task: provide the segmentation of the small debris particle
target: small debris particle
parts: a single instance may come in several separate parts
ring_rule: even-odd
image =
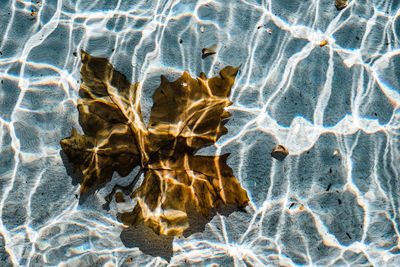
[[[328,42],[327,40],[325,40],[321,41],[322,42],[318,45],[321,47],[325,46],[329,43]]]
[[[300,211],[303,211],[304,210],[304,206],[302,204],[299,208]]]
[[[1,80],[1,84],[3,84],[3,80]]]
[[[340,206],[342,202],[341,199],[338,199],[338,203]]]
[[[200,32],[203,33],[204,33],[205,30],[203,26],[200,27]]]
[[[256,28],[259,29],[263,27],[263,25],[261,25]]]
[[[112,48],[111,51],[114,52],[115,50],[116,49]]]
[[[289,153],[289,151],[282,145],[278,145],[272,150],[271,155],[272,157],[276,159],[281,161],[285,159],[285,158]]]
[[[36,14],[36,12],[33,8],[31,11],[31,15],[33,18]]]
[[[214,54],[216,54],[217,48],[217,44],[212,45],[210,48],[203,48],[202,51],[202,57],[203,59],[208,56]]]
[[[400,248],[397,246],[393,248],[389,251],[393,254],[399,254],[400,250]]]
[[[332,173],[332,168],[330,168],[329,171],[329,173]]]
[[[360,40],[360,39],[357,35],[356,38],[355,36],[356,40]]]
[[[2,52],[0,50],[0,55],[2,55]]]
[[[337,149],[335,149],[333,153],[334,156],[338,154],[339,154],[339,150]]]
[[[77,57],[77,52],[73,52],[73,56]]]
[[[332,184],[329,184],[326,190],[327,191],[329,191],[331,187]]]
[[[335,7],[338,9],[336,10],[340,10],[344,8],[348,5],[348,0],[336,0],[335,3]]]
[[[266,28],[266,31],[270,34],[272,34],[272,30],[270,28]]]
[[[115,199],[117,203],[120,203],[125,201],[124,198],[123,194],[121,192],[117,192],[115,195]]]
[[[132,262],[133,259],[132,258],[128,258],[127,261],[128,263]]]
[[[41,2],[39,1],[36,2],[37,6],[41,7],[39,6],[41,6]]]
[[[182,39],[179,39],[179,43],[182,43],[183,42]]]
[[[350,239],[352,239],[349,233],[347,231],[346,234],[349,238]]]
[[[294,202],[292,203],[291,204],[289,207],[290,210],[295,204]]]
[[[78,199],[78,194],[74,194],[76,199]]]

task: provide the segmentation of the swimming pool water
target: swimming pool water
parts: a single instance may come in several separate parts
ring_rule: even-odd
[[[400,0],[350,0],[346,8],[337,11],[333,0],[296,0],[172,1],[51,0],[45,1],[1,0],[0,8],[0,266],[167,266],[299,266],[399,266],[400,122]],[[118,221],[116,204],[112,203],[109,209],[104,208],[104,198],[116,183],[127,183],[134,178],[134,172],[126,178],[114,177],[113,181],[85,199],[79,200],[79,185],[69,163],[60,151],[60,140],[69,136],[72,126],[80,130],[76,105],[80,83],[80,49],[98,57],[105,57],[131,81],[141,83],[141,102],[144,120],[148,122],[152,101],[151,97],[160,82],[160,74],[173,81],[185,70],[194,78],[204,71],[211,78],[227,65],[242,66],[230,96],[233,103],[227,110],[233,115],[227,124],[228,131],[215,145],[202,150],[205,155],[231,153],[228,163],[251,200],[245,211],[219,211],[210,221],[199,219],[202,226],[193,232],[178,238],[158,236],[146,227],[127,229]],[[272,158],[270,152],[278,143],[289,149],[289,155],[282,162]],[[202,58],[202,49],[217,44],[217,54]]]

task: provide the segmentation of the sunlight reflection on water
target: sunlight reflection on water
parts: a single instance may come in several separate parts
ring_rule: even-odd
[[[0,198],[0,245],[1,265],[45,266],[54,265],[113,266],[117,265],[146,266],[213,264],[224,266],[305,265],[400,266],[399,249],[399,133],[400,75],[398,65],[400,57],[399,27],[400,5],[397,1],[350,1],[345,9],[337,11],[333,1],[251,1],[40,1],[22,1],[11,0],[0,3]],[[69,135],[72,126],[80,129],[76,106],[80,81],[80,48],[94,55],[109,58],[113,65],[133,82],[140,81],[144,119],[148,121],[152,103],[151,96],[160,83],[160,73],[172,80],[187,70],[192,77],[203,71],[210,78],[226,65],[242,66],[231,95],[232,105],[228,109],[232,116],[227,125],[229,132],[208,150],[218,154],[231,153],[228,162],[241,184],[248,192],[251,201],[245,212],[235,212],[228,215],[218,214],[200,232],[167,241],[143,229],[136,230],[133,238],[116,218],[115,205],[108,212],[102,205],[113,184],[108,185],[80,204],[74,194],[79,194],[79,186],[61,155],[59,141]],[[273,159],[269,154],[278,143],[288,148],[290,154],[282,163]],[[217,54],[201,59],[201,49],[219,43]],[[125,178],[114,177],[113,183],[121,183],[133,178],[132,174]],[[320,47],[322,40],[327,40],[327,45]]]

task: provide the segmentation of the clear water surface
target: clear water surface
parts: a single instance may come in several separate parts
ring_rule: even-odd
[[[400,0],[350,0],[346,9],[336,10],[333,0],[225,0],[215,1],[119,0],[48,0],[0,0],[0,266],[241,266],[399,266],[400,184]],[[80,48],[94,55],[109,58],[113,65],[132,81],[141,83],[143,118],[148,121],[152,94],[159,84],[161,73],[171,81],[185,71],[196,77],[202,71],[211,77],[226,65],[242,66],[231,95],[233,105],[229,107],[232,117],[227,125],[229,132],[203,153],[231,153],[228,162],[251,199],[246,212],[218,213],[197,232],[178,238],[158,237],[147,229],[125,229],[116,218],[115,202],[108,211],[103,208],[104,198],[116,182],[126,182],[133,177],[117,178],[79,204],[79,187],[61,154],[59,141],[68,136],[72,127],[80,129],[76,107],[80,80]],[[269,153],[279,143],[291,152],[283,162],[273,159]],[[201,49],[217,43],[217,54],[201,59]],[[319,46],[326,39],[327,45]]]

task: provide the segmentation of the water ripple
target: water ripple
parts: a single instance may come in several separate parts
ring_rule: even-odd
[[[399,211],[400,110],[400,3],[396,1],[368,0],[350,0],[347,8],[337,11],[332,0],[293,1],[289,0],[191,1],[91,1],[59,0],[37,1],[10,0],[0,3],[0,234],[0,265],[45,266],[94,266],[163,266],[167,265],[248,266],[344,265],[357,266],[400,266],[399,245]],[[150,234],[127,242],[122,233],[125,229],[116,219],[114,209],[107,211],[101,207],[112,185],[105,187],[81,204],[75,196],[79,191],[79,185],[67,171],[68,165],[60,152],[59,140],[69,135],[71,127],[79,128],[76,106],[80,81],[80,48],[96,56],[108,57],[115,67],[134,81],[141,82],[143,112],[145,120],[149,119],[151,97],[163,73],[171,80],[186,70],[194,77],[202,71],[211,77],[226,65],[241,65],[240,74],[230,96],[234,104],[228,109],[233,115],[227,126],[230,132],[221,138],[213,148],[217,154],[230,153],[229,164],[252,200],[245,211],[226,215],[217,214],[203,230],[187,237],[174,238],[171,255],[163,245],[152,249]],[[283,162],[275,161],[269,153],[277,143],[289,148],[290,154]],[[219,43],[217,55],[201,59],[201,49]]]

